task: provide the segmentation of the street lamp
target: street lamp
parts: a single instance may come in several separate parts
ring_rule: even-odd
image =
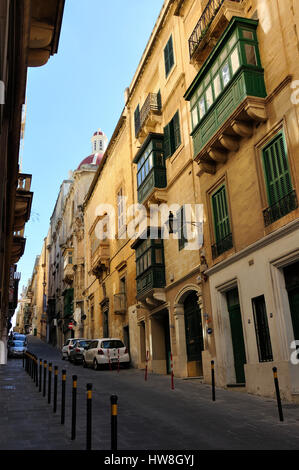
[[[169,231],[170,234],[177,232],[178,232],[178,218],[173,216],[175,215],[171,211],[169,212],[168,221],[165,223],[168,223]],[[202,222],[185,221],[185,224],[190,224],[193,226],[200,227],[202,224]]]

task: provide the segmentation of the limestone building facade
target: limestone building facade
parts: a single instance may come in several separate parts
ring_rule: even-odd
[[[298,361],[295,340],[299,341],[299,235],[298,182],[299,170],[298,147],[298,90],[299,86],[298,51],[299,6],[291,0],[166,0],[162,8],[132,81],[125,93],[125,103],[112,136],[81,199],[79,212],[71,219],[76,184],[71,182],[56,221],[64,229],[58,244],[64,266],[59,279],[61,294],[73,288],[70,300],[75,330],[63,332],[91,338],[117,337],[123,340],[130,351],[133,366],[157,373],[171,373],[171,363],[177,377],[202,377],[208,384],[211,379],[211,360],[215,361],[217,385],[227,388],[236,388],[267,396],[274,396],[272,367],[278,367],[282,397],[295,402],[299,397]],[[58,242],[52,229],[50,245]],[[56,253],[49,256],[53,264]],[[69,257],[74,265],[71,271]]]

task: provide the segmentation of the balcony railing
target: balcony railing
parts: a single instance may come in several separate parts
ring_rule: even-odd
[[[265,226],[268,226],[286,215],[294,210],[298,208],[298,200],[295,191],[292,191],[276,203],[265,210],[263,212]]]
[[[114,313],[117,314],[125,314],[126,312],[126,294],[124,293],[119,293],[114,295]]]
[[[145,122],[150,115],[151,113],[156,114],[160,114],[161,110],[161,99],[160,94],[150,93],[149,93],[140,111],[138,119],[136,119],[135,126],[135,136],[137,137],[139,133]]]
[[[105,239],[107,240],[98,240],[99,243],[98,243],[97,247],[93,253],[91,249],[91,251],[90,255],[91,263],[91,270],[96,277],[101,276],[102,272],[107,270],[109,266],[110,260],[110,247],[109,240]]]
[[[18,183],[17,190],[26,191],[30,191],[32,175],[28,174],[19,174],[18,177]]]
[[[194,53],[198,46],[205,36],[212,22],[225,0],[209,0],[204,10],[189,39],[189,49],[190,59],[192,59]],[[230,0],[235,2],[240,3],[241,0]]]
[[[231,233],[223,239],[219,241],[215,244],[212,247],[212,256],[214,260],[216,258],[233,247],[232,235]]]

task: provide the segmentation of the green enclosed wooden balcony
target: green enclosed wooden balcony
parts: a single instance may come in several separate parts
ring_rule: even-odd
[[[133,163],[137,164],[137,180],[138,202],[143,204],[156,190],[167,187],[166,170],[163,147],[164,138],[163,134],[149,133],[145,141],[133,160]]]
[[[234,17],[212,53],[195,79],[185,94],[185,98],[190,101],[192,126],[192,134],[195,160],[200,164],[200,172],[215,173],[217,163],[224,163],[227,159],[229,151],[238,151],[241,139],[250,137],[253,132],[253,123],[267,120],[265,101],[267,95],[264,80],[264,73],[260,60],[256,30],[258,25],[258,21]]]
[[[137,300],[142,299],[150,305],[157,305],[161,300],[164,301],[164,296],[160,294],[166,284],[165,275],[165,264],[164,257],[163,240],[160,238],[150,238],[150,232],[148,228],[147,238],[141,237],[132,244],[132,248],[135,250],[136,256],[136,274],[137,296]]]

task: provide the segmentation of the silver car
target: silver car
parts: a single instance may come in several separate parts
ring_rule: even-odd
[[[19,340],[13,340],[9,342],[8,347],[8,357],[18,357],[22,358],[26,352],[27,351],[27,347],[23,341]]]
[[[85,338],[70,338],[66,340],[66,342],[62,348],[62,360],[69,359],[69,355],[71,350],[74,346],[75,343],[79,340],[85,340]]]

